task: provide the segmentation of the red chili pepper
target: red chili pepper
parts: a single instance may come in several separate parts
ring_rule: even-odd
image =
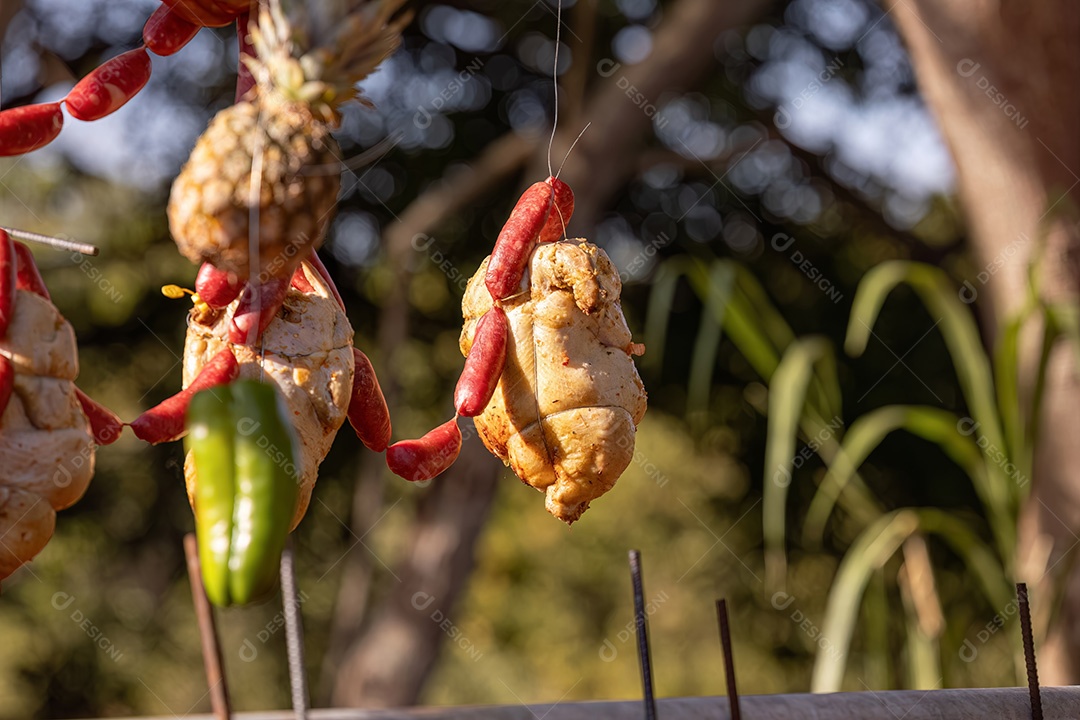
[[[461,417],[474,417],[482,413],[490,401],[499,382],[505,363],[509,328],[507,318],[503,310],[494,306],[486,312],[477,325],[470,350],[455,390],[455,408]]]
[[[237,32],[239,63],[238,61],[237,81],[235,95],[235,101],[240,102],[256,84],[250,68],[242,58],[246,57],[254,57],[256,53],[250,41],[249,26],[250,16],[247,12],[237,17]]]
[[[239,13],[231,13],[217,4],[206,0],[162,0],[164,4],[168,6],[176,12],[183,18],[198,25],[208,27],[221,27],[229,24],[234,21]]]
[[[303,293],[314,293],[315,290],[307,277],[301,265],[293,273],[290,283],[291,287]]]
[[[229,329],[229,340],[237,344],[255,344],[261,335],[280,310],[290,286],[290,278],[274,278],[256,286],[250,283],[245,287],[235,311]]]
[[[34,293],[46,299],[51,300],[49,292],[38,270],[32,254],[28,247],[24,244],[19,242],[13,242],[17,261],[16,285],[18,289]]]
[[[372,364],[365,354],[358,349],[354,348],[355,371],[352,389],[352,396],[348,410],[348,418],[360,440],[372,451],[379,452],[386,450],[392,434],[390,417],[387,405]]]
[[[538,182],[529,187],[522,195],[497,238],[485,275],[485,283],[493,300],[502,300],[517,293],[528,261],[551,211],[554,192],[552,186],[544,182]]]
[[[137,48],[112,58],[94,70],[76,84],[64,101],[73,117],[86,121],[97,120],[117,110],[129,101],[146,85],[151,73],[151,60],[145,48]]]
[[[76,387],[76,394],[84,412],[90,422],[94,440],[97,445],[107,445],[117,441],[123,429],[123,423],[115,413],[96,402],[82,391]]]
[[[46,145],[58,136],[63,124],[63,115],[59,101],[54,103],[37,104],[8,109],[0,112],[0,156],[13,156],[27,153]]]
[[[204,367],[188,387],[145,412],[130,424],[137,437],[153,445],[178,439],[185,434],[185,416],[191,397],[199,391],[231,382],[239,376],[239,365],[230,348],[225,348],[212,358]]]
[[[451,419],[418,439],[399,441],[387,449],[387,463],[390,470],[399,476],[411,482],[429,480],[440,474],[450,467],[459,455],[462,444],[462,437],[455,418]]]
[[[177,52],[193,39],[200,29],[199,25],[191,22],[181,16],[171,8],[166,5],[160,5],[146,22],[143,31],[143,42],[149,50],[160,56],[168,56]]]
[[[330,291],[337,301],[342,310],[345,310],[345,305],[341,295],[326,267],[321,260],[316,251],[313,250],[308,257],[307,261],[317,272],[326,284]]]
[[[237,298],[245,283],[233,273],[220,270],[209,263],[203,263],[197,275],[195,283],[195,289],[201,300],[213,308],[224,308]]]
[[[0,340],[5,336],[14,313],[14,308],[17,286],[17,270],[18,260],[13,242],[8,234],[0,228]]]
[[[13,364],[4,356],[0,354],[0,417],[4,413],[13,391],[15,373]]]
[[[565,236],[565,228],[569,223],[574,211],[575,203],[574,195],[570,186],[557,178],[549,177],[545,182],[552,186],[554,195],[553,207],[544,226],[539,235],[539,242],[543,243],[557,241]]]

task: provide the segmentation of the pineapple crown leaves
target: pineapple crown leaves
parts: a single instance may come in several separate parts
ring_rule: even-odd
[[[254,76],[260,95],[308,105],[315,116],[332,125],[339,123],[338,107],[351,99],[361,99],[355,84],[368,75],[400,45],[402,28],[411,20],[411,12],[392,17],[406,0],[269,0],[261,4],[258,21],[250,26],[251,41],[257,56],[243,58]]]

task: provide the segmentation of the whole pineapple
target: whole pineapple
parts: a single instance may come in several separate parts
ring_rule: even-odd
[[[257,23],[252,21],[249,34],[257,57],[244,57],[257,84],[243,100],[215,115],[173,185],[168,208],[169,228],[181,252],[194,263],[206,262],[247,279],[254,270],[260,280],[288,276],[322,240],[334,212],[340,180],[341,158],[330,131],[340,123],[339,106],[359,96],[355,84],[395,50],[409,16],[391,17],[405,0],[270,0],[261,4]]]

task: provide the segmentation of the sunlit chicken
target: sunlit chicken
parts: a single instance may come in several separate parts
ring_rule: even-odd
[[[287,471],[296,473],[300,487],[300,498],[292,526],[296,526],[305,514],[317,476],[318,470],[347,414],[354,376],[353,330],[344,312],[322,278],[305,263],[301,268],[313,290],[305,293],[292,286],[288,291],[282,309],[265,330],[259,343],[254,346],[229,343],[229,327],[239,300],[218,311],[198,306],[190,314],[184,352],[183,385],[187,387],[207,362],[225,348],[230,347],[239,364],[241,378],[262,379],[276,384],[288,407],[288,415],[296,432],[299,467]],[[184,466],[189,499],[193,499],[194,475],[190,453]],[[252,423],[237,432],[258,433],[258,428]],[[265,450],[275,456],[280,450],[269,446]]]
[[[520,295],[503,302],[511,330],[505,367],[494,396],[474,422],[486,447],[511,467],[521,480],[546,494],[546,510],[568,524],[575,522],[593,501],[611,488],[633,458],[636,427],[646,411],[646,394],[631,357],[643,353],[644,347],[633,342],[619,303],[621,280],[604,251],[584,239],[542,244],[533,252]],[[493,304],[484,282],[487,258],[468,284],[463,300],[464,325],[460,340],[461,353],[468,355],[479,319]]]
[[[0,339],[0,353],[14,368],[13,392],[0,417],[0,580],[34,557],[49,541],[55,529],[56,512],[72,505],[83,496],[94,472],[95,446],[90,423],[81,406],[74,383],[79,370],[74,330],[49,300],[31,291],[17,290],[12,319],[5,336]]]

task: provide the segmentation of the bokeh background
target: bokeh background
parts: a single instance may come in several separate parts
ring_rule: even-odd
[[[869,518],[847,505],[831,516],[820,543],[803,539],[803,519],[830,463],[822,454],[859,417],[889,404],[927,405],[967,418],[973,411],[936,310],[904,287],[888,297],[861,358],[842,352],[857,288],[868,272],[891,260],[919,261],[935,269],[986,349],[995,346],[1039,229],[1076,238],[1070,180],[1025,186],[1030,233],[1009,255],[987,240],[1002,223],[972,223],[972,170],[960,174],[916,78],[911,51],[940,111],[955,85],[1008,132],[1026,133],[1026,151],[986,139],[987,168],[1005,174],[1021,158],[1052,150],[1067,169],[1077,149],[1043,127],[1075,102],[1058,93],[1000,98],[987,90],[996,67],[971,50],[978,28],[937,38],[954,18],[921,2],[880,4],[866,0],[580,0],[563,3],[561,28],[553,2],[420,2],[401,49],[361,85],[374,107],[349,106],[337,137],[354,166],[344,171],[338,214],[321,253],[343,294],[359,345],[371,356],[389,397],[396,438],[415,437],[452,413],[464,284],[486,254],[521,189],[548,174],[556,52],[560,108],[550,161],[556,169],[581,131],[563,172],[580,198],[571,233],[601,245],[621,272],[628,324],[649,346],[639,366],[651,400],[634,461],[616,486],[570,530],[546,514],[540,497],[487,454],[471,432],[456,468],[422,488],[399,481],[345,429],[324,464],[309,512],[296,533],[309,671],[316,705],[468,704],[630,698],[640,693],[626,552],[642,549],[657,691],[660,696],[721,694],[724,684],[712,602],[730,601],[741,693],[801,692],[810,689],[815,659],[846,646],[825,617],[840,567],[877,517],[901,507],[938,508],[965,527],[1004,584],[1022,575],[987,519],[986,500],[947,444],[897,431],[870,448],[859,481],[874,501]],[[177,56],[157,59],[148,88],[115,115],[91,124],[69,120],[56,143],[28,156],[0,161],[0,223],[98,244],[96,259],[35,251],[53,299],[79,335],[82,388],[127,420],[178,390],[186,301],[162,297],[162,284],[193,285],[195,271],[169,239],[164,209],[171,181],[212,114],[231,102],[236,65],[235,35],[205,29]],[[4,583],[0,606],[0,718],[178,715],[209,708],[181,543],[193,520],[184,492],[180,443],[149,447],[129,434],[98,452],[96,477],[83,500],[59,515],[56,536],[35,561]],[[870,563],[868,582],[847,614],[852,639],[839,684],[847,690],[1016,685],[1014,611],[976,590],[977,563],[927,529]],[[0,14],[3,107],[56,98],[101,61],[137,45],[155,0],[6,0]],[[219,616],[231,693],[237,709],[286,708],[289,696],[278,599]],[[806,430],[787,453],[790,488],[765,456],[783,399],[798,396],[769,377],[792,340],[811,334],[835,350],[835,390],[822,434]],[[778,585],[766,565],[764,497],[769,484],[786,487],[786,568]],[[972,63],[933,75],[936,42]],[[1017,529],[1031,469],[1003,511]],[[745,328],[732,333],[731,278],[737,276]],[[1033,456],[1038,430],[1009,446],[1011,456]],[[776,342],[776,354],[755,345],[754,327]],[[1029,41],[1053,30],[1052,19],[1025,31]],[[1063,620],[1049,617],[1040,627],[1048,638]],[[1027,66],[1042,61],[1028,41]]]

